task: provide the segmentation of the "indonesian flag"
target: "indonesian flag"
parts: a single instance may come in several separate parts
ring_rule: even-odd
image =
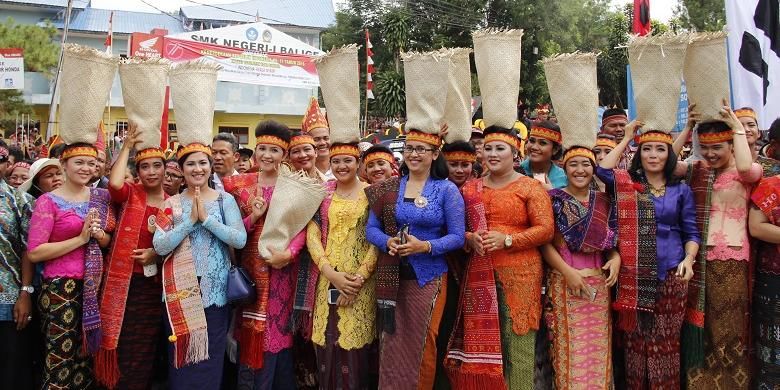
[[[109,22],[107,36],[104,44],[106,49],[106,53],[108,54],[112,54],[112,45],[113,23],[113,11],[111,11],[109,19]]]
[[[165,98],[161,121],[161,129],[160,148],[165,151],[168,147],[169,137],[168,127],[169,117],[169,107],[170,91],[170,87],[166,85],[165,94]]]
[[[767,129],[774,120],[780,116],[780,0],[726,0],[726,9],[730,73],[732,81],[733,104],[735,108],[750,107],[756,111],[760,128]]]
[[[633,25],[633,33],[642,36],[647,35],[651,30],[650,5],[650,0],[634,0]]]
[[[366,40],[367,68],[366,83],[366,99],[374,99],[373,88],[373,80],[372,76],[374,72],[374,63],[372,58],[373,54],[372,48],[373,48],[372,44],[370,40],[370,35],[368,29],[365,30]]]

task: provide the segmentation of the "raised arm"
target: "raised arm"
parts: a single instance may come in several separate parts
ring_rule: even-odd
[[[602,160],[599,165],[603,168],[608,169],[613,169],[618,166],[623,153],[633,139],[636,132],[637,128],[643,126],[645,123],[635,120],[626,125],[624,137],[618,145],[606,156]]]
[[[675,154],[679,156],[682,150],[688,139],[693,128],[700,119],[701,115],[699,112],[695,111],[696,104],[692,104],[688,106],[688,118],[685,126],[673,143],[673,150]]]
[[[125,184],[125,175],[131,150],[135,147],[136,144],[140,141],[137,136],[137,124],[130,122],[126,139],[112,168],[109,177],[109,187],[116,192],[120,192]],[[114,199],[115,203],[117,201],[121,202],[122,200]],[[114,194],[112,191],[112,199]]]

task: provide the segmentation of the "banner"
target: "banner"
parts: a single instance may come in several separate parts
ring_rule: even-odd
[[[257,22],[233,26],[174,34],[165,37],[214,45],[226,46],[247,51],[269,53],[304,55],[315,55],[323,53],[319,49],[261,22]]]
[[[157,58],[161,58],[163,50],[164,36],[150,34],[146,33],[135,32],[131,34],[129,42],[129,48],[128,52],[130,57],[149,58],[147,59]]]
[[[170,38],[166,37],[164,43],[163,57],[173,62],[179,62],[202,59],[215,62],[223,67],[218,73],[218,80],[248,84],[293,88],[304,88],[309,89],[319,86],[319,78],[312,57],[304,55],[296,55],[273,53],[263,53],[228,47]]]
[[[24,90],[24,74],[23,49],[19,48],[0,48],[0,90],[6,90],[11,89],[20,90]]]
[[[760,129],[767,129],[774,120],[780,116],[780,0],[726,0],[727,27],[729,32],[728,39],[729,62],[732,85],[734,108],[751,107],[757,112]]]

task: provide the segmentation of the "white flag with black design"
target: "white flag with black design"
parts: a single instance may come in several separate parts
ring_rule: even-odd
[[[726,0],[726,14],[727,18],[730,67],[735,108],[744,107],[751,107],[758,113],[760,128],[767,129],[774,120],[780,116],[780,0]]]

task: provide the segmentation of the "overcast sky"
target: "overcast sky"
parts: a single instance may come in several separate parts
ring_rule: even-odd
[[[155,9],[145,4],[140,0],[92,0],[93,7],[99,8],[156,12]],[[651,6],[651,18],[667,22],[672,16],[672,12],[678,1],[679,0],[650,0]],[[196,5],[185,0],[166,0],[162,1],[156,0],[144,0],[148,3],[165,11],[174,11],[183,6]],[[209,4],[218,4],[233,3],[241,0],[196,0],[200,3]],[[628,3],[633,3],[633,0],[611,0],[614,6],[618,6]],[[334,4],[340,2],[340,0],[333,0]]]

